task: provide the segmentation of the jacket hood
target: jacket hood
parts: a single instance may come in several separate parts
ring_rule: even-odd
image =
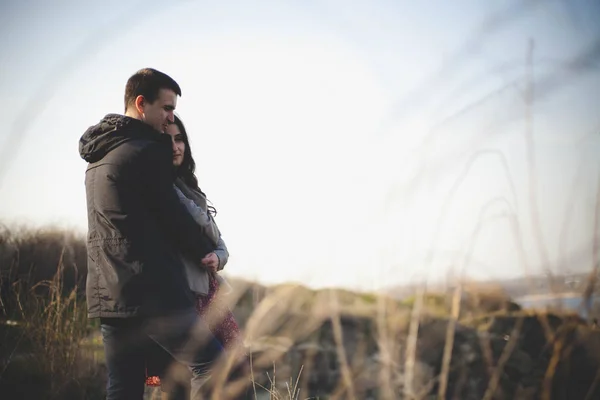
[[[116,114],[108,114],[97,124],[88,128],[79,140],[79,152],[81,157],[87,162],[92,163],[100,160],[113,149],[130,140],[143,138],[150,139],[154,138],[159,139],[160,133],[141,121],[127,116]]]

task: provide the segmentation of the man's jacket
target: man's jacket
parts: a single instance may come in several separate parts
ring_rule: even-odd
[[[89,163],[85,174],[88,220],[87,248],[88,256],[88,271],[86,287],[88,314],[90,318],[109,317],[158,316],[193,306],[194,298],[187,283],[180,253],[198,261],[215,249],[204,232],[180,202],[173,186],[174,174],[171,137],[160,133],[141,121],[120,115],[108,114],[96,125],[89,128],[80,139],[79,150],[81,157]]]

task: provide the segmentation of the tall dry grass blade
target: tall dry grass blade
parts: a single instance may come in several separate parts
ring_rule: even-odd
[[[492,400],[495,393],[499,386],[501,376],[503,372],[506,363],[512,354],[518,342],[518,336],[519,336],[524,322],[522,317],[517,319],[515,326],[511,332],[509,340],[505,347],[495,368],[483,398],[483,400]]]
[[[592,316],[592,311],[593,297],[596,290],[600,266],[600,238],[599,234],[600,222],[600,176],[599,174],[597,183],[596,202],[594,212],[593,241],[593,267],[588,278],[588,281],[583,296],[583,302],[588,322],[591,322],[596,316]]]
[[[405,375],[403,393],[406,399],[411,399],[415,397],[414,382],[414,370],[416,362],[416,353],[418,338],[418,333],[420,321],[425,293],[425,284],[424,284],[418,286],[414,304],[412,310],[406,347],[406,356],[404,373]]]
[[[3,375],[11,363],[13,358],[15,355],[19,345],[25,336],[25,332],[22,332],[17,339],[11,352],[6,358],[3,363],[3,367],[0,371],[0,380],[3,376]]]
[[[348,394],[348,399],[356,399],[356,397],[352,380],[352,376],[344,347],[342,327],[341,324],[338,299],[336,293],[332,290],[329,291],[332,310],[331,318],[334,337],[339,362],[341,369],[343,382]]]
[[[257,399],[256,381],[255,378],[253,364],[253,355],[251,351],[249,355],[250,371],[250,375],[252,384],[253,392],[255,400]]]
[[[552,382],[554,377],[557,370],[558,365],[561,360],[564,347],[565,344],[563,340],[556,340],[553,346],[553,352],[552,356],[548,365],[544,376],[544,380],[542,386],[541,400],[552,400]]]
[[[380,367],[379,375],[380,391],[380,396],[384,399],[394,399],[394,392],[392,382],[392,367],[393,365],[391,343],[388,325],[388,316],[387,304],[384,297],[380,295],[381,296],[377,296],[377,312],[376,317],[378,336],[377,344],[379,348],[380,358],[383,361]]]
[[[483,358],[485,362],[487,373],[488,376],[492,376],[494,367],[493,354],[491,345],[491,341],[489,335],[481,335],[479,339],[479,343],[482,351]]]
[[[276,376],[276,365],[277,364],[273,363],[273,376],[272,380],[270,376],[269,375],[269,380],[271,385],[270,390],[271,393],[276,393],[276,382],[275,384]]]
[[[292,391],[290,395],[290,400],[297,400],[299,396],[298,384],[300,379],[302,375],[303,370],[303,366],[301,366],[300,369],[298,376],[296,377],[296,381],[293,385],[293,387]]]
[[[540,212],[538,202],[538,184],[536,167],[534,134],[533,111],[535,95],[533,57],[535,45],[534,39],[530,37],[526,52],[526,82],[527,82],[525,94],[525,142],[526,158],[528,170],[528,183],[530,214],[531,222],[534,233],[534,239],[537,246],[539,255],[550,282],[550,286],[555,292],[555,279],[552,270],[552,266],[544,238],[540,216]]]
[[[311,342],[305,354],[302,367],[307,372],[302,375],[299,390],[299,392],[308,393],[309,391],[309,387],[312,367],[315,365],[315,359],[317,354],[320,349],[318,345],[318,341],[320,336],[317,334],[316,341],[317,339],[317,344]]]
[[[600,369],[599,367],[595,376],[594,380],[590,386],[584,400],[594,400],[592,397],[595,393],[597,387],[600,382]]]
[[[454,291],[452,302],[451,315],[449,319],[446,333],[446,337],[442,362],[442,367],[438,394],[438,398],[442,400],[445,398],[448,382],[448,378],[450,370],[450,366],[454,340],[456,325],[460,312],[462,293],[462,286],[459,281]]]
[[[213,372],[213,377],[212,392],[211,397],[213,400],[217,400],[223,397],[223,393],[225,392],[227,383],[228,376],[232,369],[235,359],[236,355],[226,351],[224,357],[220,361],[217,367]]]

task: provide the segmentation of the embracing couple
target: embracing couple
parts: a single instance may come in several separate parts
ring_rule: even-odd
[[[241,355],[237,360],[244,360],[239,329],[229,309],[218,305],[217,294],[227,289],[227,285],[218,273],[226,265],[229,253],[214,219],[216,212],[198,186],[188,135],[182,122],[174,113],[181,90],[175,80],[158,70],[147,68],[139,71],[128,79],[125,90],[125,114],[108,114],[97,124],[89,128],[80,139],[79,150],[81,157],[88,162],[85,177],[88,217],[87,249],[88,253],[88,272],[86,289],[88,318],[99,318],[108,372],[107,399],[142,399],[146,385],[163,385],[163,392],[168,392],[169,372],[173,364],[187,367],[189,374],[187,381],[191,399],[201,399],[211,376],[212,369],[225,350]]]

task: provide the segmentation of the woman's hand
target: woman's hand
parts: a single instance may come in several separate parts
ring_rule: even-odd
[[[208,270],[216,273],[219,265],[219,259],[217,255],[213,252],[212,252],[208,254],[201,260],[202,265]]]

